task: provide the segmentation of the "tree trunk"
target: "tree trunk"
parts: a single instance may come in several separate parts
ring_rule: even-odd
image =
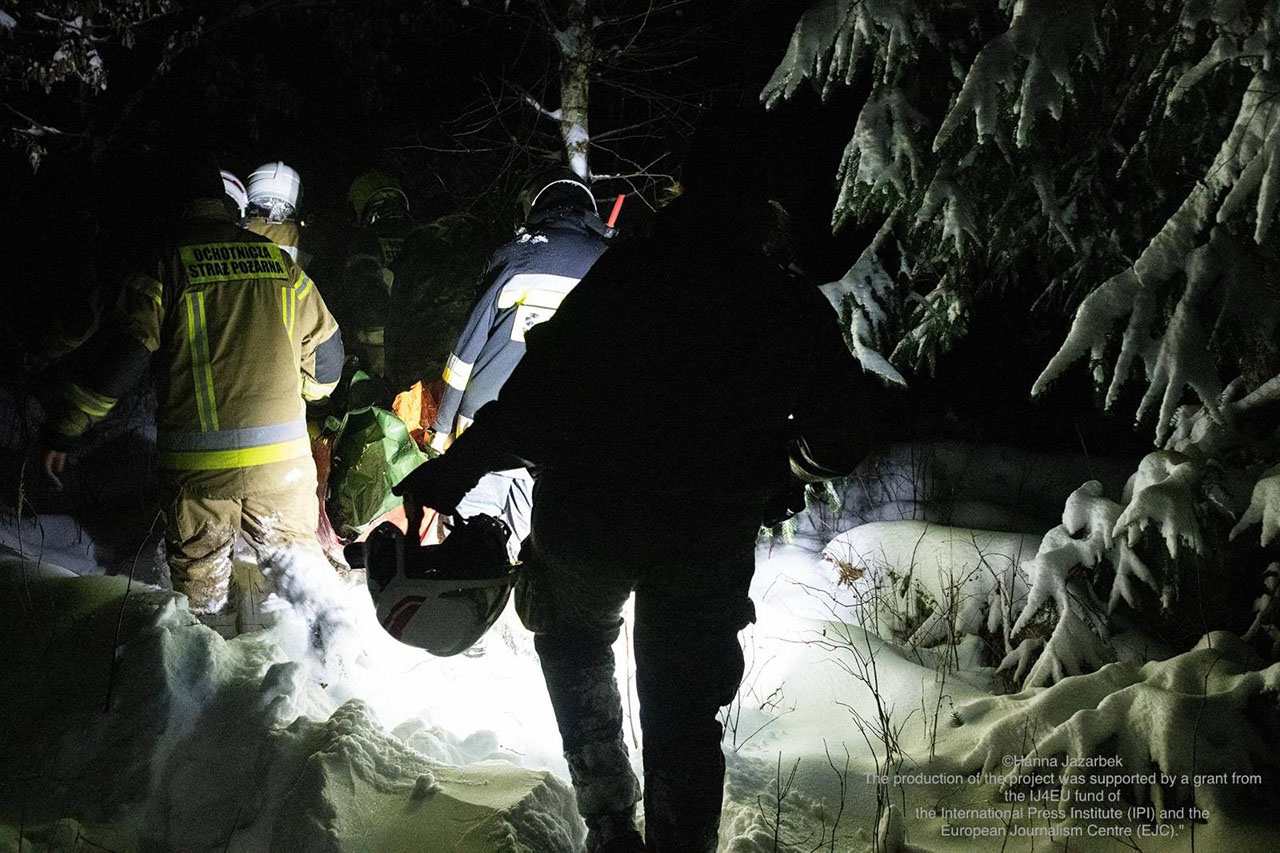
[[[589,70],[594,57],[594,32],[592,22],[592,0],[567,0],[567,26],[554,34],[562,56],[561,76],[560,130],[569,167],[579,176],[586,179],[590,176],[588,149],[589,145],[588,109],[589,105]]]

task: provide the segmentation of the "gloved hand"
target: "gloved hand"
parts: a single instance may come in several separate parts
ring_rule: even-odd
[[[449,447],[451,436],[447,431],[436,431],[432,433],[430,441],[430,447],[440,453],[445,452]]]
[[[804,483],[794,478],[789,478],[786,484],[777,489],[769,495],[762,510],[762,527],[771,528],[788,520],[804,510],[806,506],[806,488]]]
[[[450,460],[450,456],[446,454],[421,464],[392,488],[392,494],[405,497],[406,513],[411,521],[415,517],[421,518],[421,507],[429,507],[446,515],[453,514],[459,502],[476,484],[477,478],[462,474]]]

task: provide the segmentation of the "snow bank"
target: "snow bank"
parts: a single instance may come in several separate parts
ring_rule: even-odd
[[[821,553],[848,590],[844,597],[852,620],[888,637],[905,632],[908,644],[928,646],[957,639],[962,635],[978,635],[987,624],[989,609],[1007,615],[1018,612],[1028,589],[1021,564],[1035,555],[1041,538],[1035,535],[957,528],[917,521],[868,523],[836,537]]]
[[[852,477],[836,482],[828,503],[815,503],[796,519],[796,541],[807,543],[815,553],[837,535],[866,522],[910,520],[931,522],[956,527],[1041,534],[1059,522],[1064,501],[1084,482],[1097,479],[1110,494],[1119,494],[1133,469],[1133,461],[1081,455],[1040,453],[1016,448],[947,440],[895,444],[865,460]]]
[[[30,571],[38,574],[69,575],[99,574],[103,566],[116,567],[121,561],[121,552],[110,545],[99,541],[83,523],[68,515],[42,515],[40,516],[6,517],[0,520],[0,547],[27,558]],[[140,566],[150,572],[154,547],[148,553],[140,556]],[[129,554],[120,567],[127,572],[132,558],[139,554]]]
[[[370,703],[355,699],[339,703],[345,690],[326,689],[305,653],[307,625],[287,610],[268,629],[227,642],[188,613],[182,596],[140,584],[113,577],[44,579],[8,572],[0,597],[0,642],[6,650],[0,668],[6,691],[0,706],[7,736],[0,745],[0,837],[4,844],[14,839],[20,822],[29,841],[50,841],[73,825],[85,840],[109,839],[111,849],[144,849],[401,850],[573,850],[583,837],[568,786],[548,772],[520,768],[507,761],[483,761],[458,767],[432,760],[388,733]],[[470,753],[501,752],[499,737],[472,738]],[[374,666],[359,673],[366,679],[396,680],[392,673]]]
[[[1271,810],[1268,780],[1274,780],[1278,762],[1274,741],[1280,714],[1275,697],[1280,686],[1280,664],[1265,665],[1236,636],[1221,631],[1205,636],[1193,650],[1169,659],[1138,666],[1123,662],[1110,664],[1095,673],[1067,678],[1047,689],[1031,689],[1015,695],[984,698],[958,707],[947,756],[959,769],[1011,775],[1010,757],[1032,756],[1044,766],[1064,767],[1069,759],[1109,756],[1113,763],[1102,769],[1083,768],[1062,783],[1061,797],[1069,800],[1077,789],[1102,784],[1104,774],[1122,775],[1135,780],[1108,785],[1120,789],[1124,803],[1150,807],[1161,822],[1171,822],[1193,804],[1208,813],[1208,821],[1195,832],[1204,849],[1276,849],[1280,834],[1273,817],[1261,818]],[[1173,843],[1156,849],[1188,849]]]
[[[331,681],[312,653],[309,625],[290,608],[277,610],[263,629],[227,642],[194,620],[180,595],[140,584],[113,577],[47,578],[24,576],[13,559],[0,565],[0,752],[0,851],[17,851],[20,824],[24,850],[99,845],[113,850],[574,851],[583,839],[536,658],[508,612],[488,637],[483,658],[435,658],[397,643],[371,623],[372,607],[365,590],[344,588],[316,593],[350,613],[341,681]],[[900,649],[832,614],[832,569],[805,548],[762,543],[752,593],[759,619],[744,635],[748,669],[739,697],[725,713],[727,778],[721,850],[737,853],[783,850],[868,851],[877,832],[917,850],[966,850],[971,842],[941,839],[938,822],[919,818],[912,810],[940,802],[981,805],[999,801],[998,785],[908,786],[893,793],[895,811],[877,828],[877,789],[866,779],[884,759],[884,743],[865,722],[887,720],[899,739],[903,772],[984,765],[1038,714],[1050,722],[1040,727],[1043,749],[1104,752],[1121,736],[1126,753],[1173,767],[1266,766],[1269,729],[1246,730],[1273,701],[1279,675],[1255,666],[1228,637],[1165,664],[1113,665],[1094,675],[1008,697],[991,696],[972,669],[977,656],[965,640],[948,656]],[[1272,849],[1275,822],[1229,811],[1238,789],[1196,792],[1224,815],[1197,837],[1224,843],[1248,821],[1252,849]],[[1222,761],[1196,758],[1185,732],[1208,695],[1200,746],[1224,752]],[[908,525],[884,525],[880,551],[906,550]],[[620,688],[630,692],[629,654],[619,645]],[[317,590],[307,579],[294,589]]]

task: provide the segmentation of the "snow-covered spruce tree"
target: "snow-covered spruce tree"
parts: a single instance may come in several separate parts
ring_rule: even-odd
[[[1274,217],[1280,196],[1280,7],[1256,0],[823,0],[806,11],[762,98],[771,107],[809,85],[825,98],[839,87],[863,86],[867,92],[839,169],[834,228],[852,221],[879,226],[875,238],[848,274],[833,285],[863,364],[892,381],[935,362],[961,334],[974,305],[990,292],[1029,295],[1043,312],[1075,310],[1074,324],[1032,390],[1038,394],[1084,355],[1105,406],[1119,402],[1126,382],[1141,388],[1137,420],[1153,415],[1156,445],[1121,494],[1108,498],[1095,482],[1079,489],[1027,568],[1030,594],[1012,630],[1006,665],[1030,686],[1094,668],[1116,656],[1116,629],[1138,628],[1179,652],[1213,629],[1236,630],[1274,657],[1280,648],[1273,593],[1277,566],[1263,572],[1280,528],[1280,454],[1275,415],[1280,406],[1280,285]]]

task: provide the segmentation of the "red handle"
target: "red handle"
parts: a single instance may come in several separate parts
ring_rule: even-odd
[[[618,217],[625,198],[625,194],[619,194],[616,199],[609,218],[606,224],[611,228],[615,226]]]

